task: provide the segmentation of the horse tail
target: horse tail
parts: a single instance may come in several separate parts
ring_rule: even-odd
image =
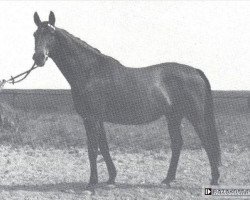
[[[212,149],[212,151],[216,160],[216,162],[220,167],[221,163],[221,152],[219,140],[217,132],[216,127],[214,112],[214,107],[212,94],[211,87],[209,81],[203,71],[197,69],[201,77],[204,81],[206,85],[206,93],[205,106],[204,108],[205,114],[206,132],[208,135],[208,144]]]

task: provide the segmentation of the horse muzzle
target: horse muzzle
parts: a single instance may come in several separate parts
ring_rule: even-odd
[[[48,57],[48,55],[43,53],[34,53],[33,58],[33,59],[35,62],[35,64],[41,67],[44,66],[46,61],[47,61]]]

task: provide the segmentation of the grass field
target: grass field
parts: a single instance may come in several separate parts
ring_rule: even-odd
[[[1,162],[0,160],[0,193],[1,199],[15,199],[19,200],[26,199],[63,199],[67,200],[94,199],[105,199],[109,200],[116,199],[203,199],[203,188],[209,186],[210,170],[206,155],[203,150],[184,150],[181,155],[180,161],[177,174],[177,179],[169,189],[160,183],[166,175],[168,165],[170,158],[170,152],[160,151],[143,151],[135,153],[125,153],[119,150],[113,150],[111,153],[115,164],[118,170],[117,182],[114,187],[108,187],[103,183],[107,178],[107,173],[105,165],[101,157],[98,157],[99,177],[100,184],[93,193],[84,190],[89,177],[89,168],[86,150],[85,148],[73,148],[69,150],[55,149],[47,149],[41,148],[33,149],[26,147],[15,149],[3,145],[0,149]],[[249,154],[249,149],[235,150],[223,149],[222,154],[222,158],[223,166],[220,168],[221,172],[221,186],[235,186],[240,187],[249,185],[250,178],[249,171],[249,159],[246,159]]]
[[[93,194],[83,190],[89,178],[89,167],[87,155],[85,131],[81,119],[76,115],[61,114],[57,113],[43,114],[29,112],[17,111],[6,105],[2,105],[1,109],[2,117],[0,136],[1,145],[0,152],[0,199],[63,199],[68,200],[77,199],[204,199],[202,187],[209,186],[210,168],[205,152],[201,149],[200,142],[191,125],[185,119],[182,124],[182,133],[185,144],[181,156],[177,174],[177,179],[169,189],[160,183],[166,175],[171,153],[167,125],[164,118],[150,124],[141,126],[123,126],[111,124],[105,124],[107,135],[110,145],[111,153],[118,171],[117,184],[113,187],[108,187],[103,183],[107,178],[107,173],[105,165],[101,156],[98,157],[100,183]],[[217,128],[222,148],[221,186],[250,186],[250,175],[249,171],[250,163],[249,155],[250,151],[250,113],[244,113],[216,114],[216,120]]]

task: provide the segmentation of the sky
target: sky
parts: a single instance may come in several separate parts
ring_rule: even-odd
[[[10,75],[14,76],[30,68],[33,63],[32,56],[34,52],[34,42],[33,33],[36,29],[33,19],[33,15],[36,10],[42,21],[46,21],[50,11],[54,11],[56,18],[56,26],[64,29],[106,54],[118,60],[127,67],[142,67],[165,62],[176,62],[189,65],[203,70],[209,79],[213,90],[250,90],[250,1],[131,1],[5,1],[0,1],[0,79],[8,79]],[[44,67],[35,70],[22,82],[15,85],[6,85],[5,88],[14,89],[70,89],[69,85],[61,73],[50,58]]]

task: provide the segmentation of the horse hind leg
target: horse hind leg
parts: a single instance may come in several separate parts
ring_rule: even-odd
[[[218,185],[218,181],[220,176],[218,168],[220,161],[220,150],[217,144],[217,140],[213,136],[217,133],[211,133],[212,129],[209,129],[208,126],[212,126],[211,124],[207,124],[206,117],[205,113],[204,113],[201,108],[200,111],[195,112],[194,108],[191,115],[190,113],[187,118],[192,124],[201,141],[201,143],[207,154],[210,163],[211,169],[211,177],[212,175],[211,185]],[[212,130],[215,131],[215,129]]]
[[[181,126],[182,117],[178,116],[175,114],[173,115],[168,117],[168,128],[171,141],[171,148],[172,154],[170,164],[168,171],[167,176],[162,182],[163,183],[167,185],[169,185],[174,179],[175,181],[177,167],[181,151],[183,143],[183,141],[181,133],[181,129],[180,124]]]

